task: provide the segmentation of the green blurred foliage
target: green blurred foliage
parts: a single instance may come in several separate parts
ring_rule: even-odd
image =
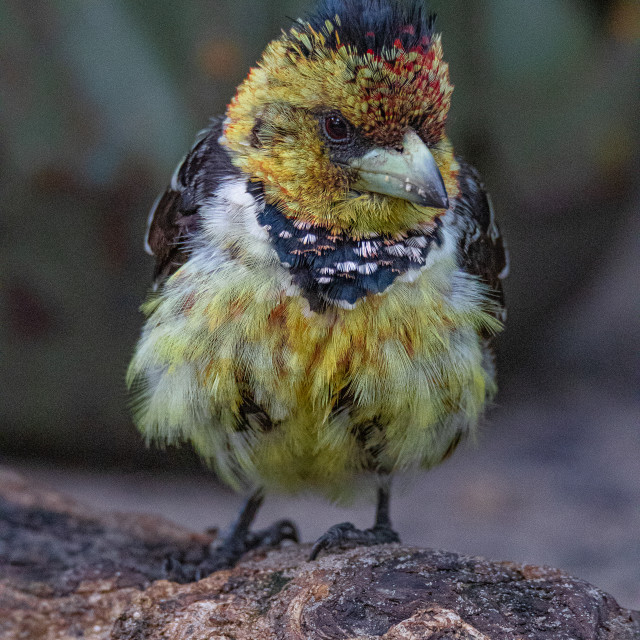
[[[256,2],[252,0],[0,0],[0,244],[0,324],[1,372],[0,447],[3,451],[110,461],[144,456],[128,415],[123,377],[142,320],[137,311],[149,281],[151,263],[141,250],[147,211],[196,133],[211,115],[220,113],[270,38],[313,7],[301,1]],[[581,323],[564,329],[579,308],[599,316],[615,317],[615,302],[585,304],[597,293],[594,284],[607,268],[625,300],[624,313],[632,316],[628,302],[631,273],[611,266],[637,215],[640,61],[640,7],[634,0],[542,0],[533,3],[516,0],[433,0],[456,88],[449,131],[458,151],[477,165],[485,176],[511,249],[513,269],[507,288],[510,311],[509,329],[502,342],[503,387],[514,386],[523,375],[544,378],[562,361],[569,376],[592,358],[590,338],[580,341]],[[627,320],[607,324],[611,349],[619,349],[614,371],[637,384],[633,358],[628,355],[629,326]],[[591,374],[609,376],[613,366],[604,352]]]

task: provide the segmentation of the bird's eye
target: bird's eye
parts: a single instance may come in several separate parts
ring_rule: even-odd
[[[352,131],[350,124],[339,114],[332,113],[325,116],[324,117],[322,122],[325,135],[333,142],[343,143],[347,142],[351,139]]]

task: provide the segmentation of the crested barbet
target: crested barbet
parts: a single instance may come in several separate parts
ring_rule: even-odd
[[[399,541],[389,518],[389,480],[396,473],[438,465],[473,430],[496,386],[492,339],[502,327],[504,311],[501,281],[506,272],[506,255],[487,194],[476,170],[457,156],[447,134],[447,119],[453,88],[433,18],[418,2],[402,5],[389,0],[325,0],[311,17],[297,22],[272,43],[238,89],[225,114],[204,129],[152,210],[146,246],[156,259],[154,290],[143,309],[147,319],[129,371],[137,424],[147,439],[166,443],[189,442],[221,479],[249,497],[238,519],[222,542],[210,550],[204,572],[231,565],[250,547],[296,537],[295,527],[286,520],[259,534],[248,529],[267,491],[318,491],[335,500],[346,498],[369,477],[377,487],[378,505],[374,527],[359,531],[348,522],[334,526],[316,542],[310,555],[345,544],[371,544]]]

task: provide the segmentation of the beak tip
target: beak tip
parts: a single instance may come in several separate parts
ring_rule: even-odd
[[[449,208],[449,200],[448,196],[445,191],[444,195],[439,196],[435,199],[439,201],[438,204],[438,208],[447,209]]]
[[[441,175],[438,170],[439,178],[440,178],[438,187],[436,190],[436,195],[435,199],[440,201],[440,204],[443,209],[449,209],[450,203],[447,190]]]
[[[447,210],[450,206],[450,201],[446,190],[433,194],[429,194],[421,193],[422,199],[423,200],[419,203],[423,206],[434,208]]]
[[[441,175],[438,171],[440,179],[438,187],[436,191],[436,198],[440,203],[441,208],[445,209],[449,209],[450,203],[447,190]]]

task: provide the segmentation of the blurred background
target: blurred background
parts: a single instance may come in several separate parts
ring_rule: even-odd
[[[558,566],[607,590],[624,605],[640,609],[640,181],[640,3],[636,0],[482,0],[432,0],[456,88],[448,131],[458,151],[482,170],[511,252],[511,274],[506,285],[509,317],[499,354],[501,393],[475,444],[460,449],[450,462],[406,485],[391,506],[396,524],[405,542],[491,557]],[[123,376],[143,319],[138,311],[150,281],[152,260],[141,250],[147,212],[200,128],[221,111],[268,41],[313,6],[309,1],[203,0],[0,0],[0,461],[49,486],[108,509],[157,512],[196,529],[227,523],[241,500],[216,483],[189,449],[147,450],[130,422]],[[264,524],[274,517],[297,517],[308,541],[336,522],[348,519],[368,527],[374,515],[372,498],[345,510],[306,496],[270,498],[259,521]]]

